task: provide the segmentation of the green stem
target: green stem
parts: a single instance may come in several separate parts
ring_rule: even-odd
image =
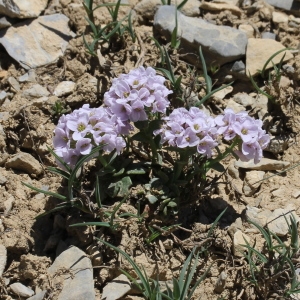
[[[180,176],[184,167],[188,164],[189,156],[187,152],[182,152],[184,153],[180,153],[180,160],[176,162],[174,166],[173,177],[171,182],[174,183]]]
[[[204,167],[205,167],[206,173],[214,164],[218,163],[228,156],[230,154],[234,151],[233,150],[235,147],[240,141],[240,139],[235,139],[231,145],[224,151],[225,152],[220,154],[214,159],[210,159],[212,160],[207,161]]]

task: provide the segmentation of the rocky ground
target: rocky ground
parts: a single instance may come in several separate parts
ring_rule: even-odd
[[[97,241],[96,237],[101,237],[129,253],[151,278],[166,282],[177,276],[186,258],[194,246],[204,245],[209,249],[200,256],[199,277],[212,264],[206,278],[196,290],[193,299],[298,299],[297,294],[283,297],[282,277],[275,278],[268,287],[261,287],[260,292],[249,281],[249,268],[240,246],[247,239],[251,245],[255,242],[257,249],[263,250],[263,238],[255,228],[248,223],[247,218],[267,227],[288,243],[288,227],[284,217],[293,214],[298,222],[300,187],[298,167],[283,171],[298,163],[300,151],[298,147],[300,84],[299,54],[300,2],[291,0],[237,0],[207,1],[189,0],[178,14],[180,45],[179,50],[172,50],[168,44],[175,24],[174,8],[162,5],[159,0],[123,0],[129,6],[121,6],[119,20],[132,11],[133,26],[137,37],[135,43],[127,34],[108,51],[103,47],[94,58],[87,52],[83,42],[82,33],[91,42],[90,32],[82,2],[78,0],[29,0],[25,2],[13,0],[11,6],[0,0],[0,248],[0,299],[62,299],[143,299],[120,271],[120,267],[134,274],[127,260]],[[197,48],[202,47],[210,75],[216,88],[233,81],[232,85],[214,94],[204,105],[214,115],[229,107],[236,111],[247,110],[253,116],[262,120],[272,140],[260,164],[244,163],[231,157],[226,159],[227,173],[211,172],[210,177],[220,177],[207,196],[195,195],[195,203],[182,210],[182,227],[173,232],[165,233],[151,243],[146,243],[149,234],[149,226],[164,226],[163,221],[146,219],[141,222],[127,218],[116,231],[92,227],[69,227],[69,225],[90,220],[90,216],[74,210],[65,210],[34,219],[38,215],[53,208],[59,201],[25,187],[22,181],[45,190],[64,192],[66,183],[46,169],[56,164],[47,147],[52,147],[53,132],[59,116],[53,107],[60,102],[66,114],[88,102],[93,107],[100,106],[113,78],[142,65],[156,67],[160,62],[160,53],[151,36],[167,46],[177,76],[182,75],[182,89],[189,90],[193,86],[192,99],[202,99],[205,83],[201,73],[201,65]],[[289,47],[282,61],[281,78],[268,81],[258,74],[270,56],[285,47]],[[136,195],[133,189],[131,200],[121,206],[120,212],[137,213]],[[107,24],[110,17],[105,7],[95,11],[96,24]],[[227,206],[228,208],[214,232],[213,239],[206,239],[210,225]],[[255,90],[249,78],[249,73],[253,76],[259,87],[274,98],[273,102]],[[272,60],[278,65],[283,53]],[[299,261],[296,257],[294,264],[297,273]],[[98,0],[95,5],[106,2]],[[193,85],[197,78],[199,85]]]

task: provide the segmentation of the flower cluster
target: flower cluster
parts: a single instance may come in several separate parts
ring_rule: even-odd
[[[169,105],[169,101],[166,97],[173,92],[164,86],[165,78],[156,74],[155,70],[150,67],[146,68],[140,67],[131,71],[127,74],[123,74],[113,80],[110,90],[104,94],[104,104],[112,115],[115,115],[124,122],[130,121],[135,122],[148,120],[147,112],[157,113],[155,112],[165,113],[166,109]]]
[[[165,122],[161,129],[155,131],[154,135],[161,134],[161,144],[167,143],[171,146],[180,148],[191,147],[197,147],[197,152],[208,157],[212,157],[212,149],[218,145],[216,140],[217,136],[217,129],[213,118],[209,116],[197,107],[191,107],[189,111],[184,108],[174,109],[172,113],[167,117],[164,118]]]
[[[254,158],[254,163],[258,163],[262,157],[262,150],[266,148],[269,143],[270,139],[269,135],[262,128],[263,124],[261,120],[256,120],[251,117],[245,112],[236,113],[231,109],[225,109],[225,114],[216,117],[215,122],[218,128],[217,130],[218,134],[222,134],[225,140],[232,140],[237,136],[241,139],[241,143],[240,150],[236,151],[236,153],[242,161],[247,161]]]
[[[90,153],[93,147],[103,144],[104,145],[103,150],[109,152],[115,149],[119,154],[126,145],[124,139],[119,135],[124,134],[128,134],[131,128],[129,123],[124,123],[116,116],[111,116],[104,107],[95,108],[91,108],[86,103],[82,108],[75,110],[70,114],[61,117],[54,132],[53,142],[56,154],[64,160],[70,167],[74,167],[80,155],[86,155]]]

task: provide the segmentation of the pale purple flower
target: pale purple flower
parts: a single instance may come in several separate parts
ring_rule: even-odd
[[[78,140],[76,144],[76,150],[82,155],[86,155],[90,153],[92,149],[93,145],[91,143],[91,139],[87,138],[83,138],[79,140]]]
[[[197,147],[197,152],[208,157],[209,159],[212,155],[212,150],[218,145],[217,141],[212,138],[212,137],[208,135],[204,137],[203,137],[200,141]]]

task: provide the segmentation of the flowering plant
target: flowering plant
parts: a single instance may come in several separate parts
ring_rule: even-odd
[[[153,68],[141,67],[113,79],[111,88],[104,96],[104,105],[98,108],[90,108],[87,103],[81,108],[61,117],[54,132],[53,142],[55,155],[60,166],[71,171],[74,177],[74,170],[78,168],[78,162],[84,162],[96,156],[100,162],[100,169],[96,174],[96,201],[99,207],[106,196],[124,196],[132,184],[131,177],[137,174],[148,174],[149,183],[144,184],[143,196],[152,204],[158,203],[158,210],[168,214],[169,210],[176,213],[184,189],[178,187],[186,187],[192,197],[201,192],[206,182],[206,173],[210,168],[220,166],[219,162],[232,152],[242,160],[254,159],[255,164],[261,159],[263,149],[269,144],[269,136],[262,128],[262,122],[249,116],[247,112],[234,113],[233,109],[225,109],[224,114],[213,117],[197,107],[173,109],[168,97],[172,92],[164,86],[165,78],[157,74]],[[137,158],[132,150],[135,146],[144,151],[152,161],[136,162]],[[225,151],[221,152],[218,146],[224,141],[227,145]]]

